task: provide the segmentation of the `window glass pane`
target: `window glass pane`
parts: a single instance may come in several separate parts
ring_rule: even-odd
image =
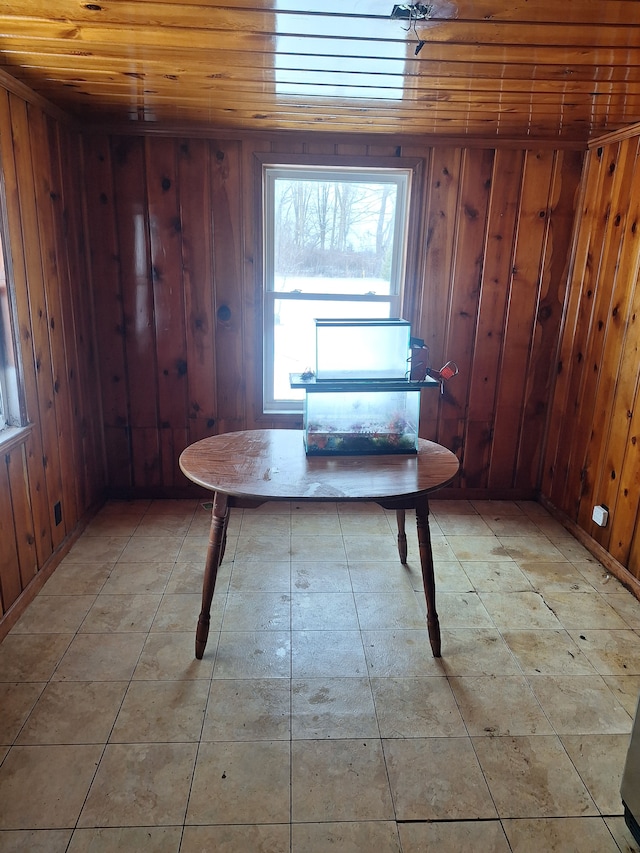
[[[319,318],[384,318],[390,316],[389,301],[380,302],[309,300],[276,299],[274,301],[274,361],[273,368],[275,400],[304,400],[304,389],[291,389],[289,382],[289,373],[300,373],[308,369],[315,369],[316,350],[315,327],[314,319]]]
[[[264,282],[264,411],[300,411],[305,391],[290,389],[289,374],[315,368],[315,318],[379,318],[400,316],[410,176],[410,170],[401,168],[368,170],[265,166]]]

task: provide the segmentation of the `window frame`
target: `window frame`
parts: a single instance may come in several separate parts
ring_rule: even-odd
[[[10,437],[11,431],[28,425],[24,391],[23,373],[21,355],[18,345],[17,331],[19,327],[16,302],[12,259],[11,257],[4,174],[0,162],[0,243],[6,288],[5,298],[0,303],[0,442]]]
[[[273,330],[269,324],[274,314],[272,307],[276,299],[326,300],[371,303],[377,302],[392,303],[389,316],[412,318],[416,300],[415,286],[417,266],[416,237],[421,212],[419,202],[422,190],[422,159],[406,157],[343,157],[295,155],[274,157],[267,155],[255,155],[257,163],[256,176],[259,182],[259,212],[260,268],[258,277],[260,293],[260,347],[259,354],[260,374],[257,378],[261,391],[260,410],[263,417],[301,415],[303,402],[276,400],[273,389]],[[400,231],[394,228],[394,261],[397,292],[381,296],[362,295],[358,296],[315,293],[292,297],[268,287],[268,278],[273,272],[274,224],[271,216],[273,195],[267,185],[268,175],[272,179],[297,172],[305,177],[325,176],[339,181],[342,177],[363,180],[381,178],[396,183],[393,175],[406,175],[405,191],[399,190],[398,200],[405,206]]]

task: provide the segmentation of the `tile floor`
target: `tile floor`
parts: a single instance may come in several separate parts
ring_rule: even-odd
[[[226,554],[215,593],[209,642],[203,661],[194,660],[193,647],[209,518],[199,502],[109,503],[94,520],[0,647],[0,851],[99,853],[122,851],[257,853],[510,851],[638,851],[622,819],[619,784],[640,685],[640,604],[536,503],[432,502],[431,522],[443,640],[443,659],[433,660],[428,643],[414,524],[409,524],[409,565],[402,568],[396,556],[394,515],[369,504],[274,504],[232,514]]]

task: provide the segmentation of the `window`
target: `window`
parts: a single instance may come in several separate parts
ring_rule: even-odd
[[[349,168],[264,165],[263,170],[264,297],[263,302],[263,406],[265,412],[293,412],[302,410],[304,391],[290,389],[289,374],[315,368],[315,318],[377,318],[401,316],[405,270],[409,202],[412,168]]]
[[[8,427],[21,425],[20,400],[18,384],[17,360],[12,331],[12,305],[8,285],[8,265],[4,238],[5,234],[4,221],[0,216],[0,349],[0,431]],[[4,212],[0,206],[0,213]]]

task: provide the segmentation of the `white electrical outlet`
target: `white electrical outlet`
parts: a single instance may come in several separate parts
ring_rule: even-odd
[[[602,527],[606,527],[608,520],[609,514],[608,510],[605,506],[597,505],[593,507],[592,520],[598,525]]]

